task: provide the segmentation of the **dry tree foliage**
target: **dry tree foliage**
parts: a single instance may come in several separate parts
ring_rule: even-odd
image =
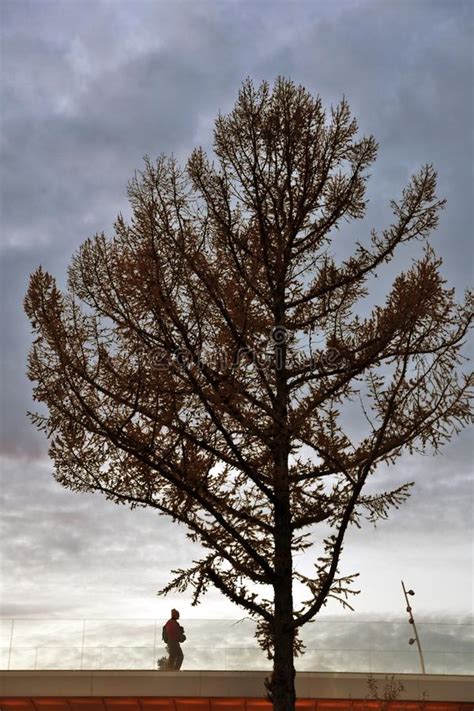
[[[32,415],[33,422],[49,436],[57,481],[75,491],[99,491],[115,503],[152,507],[186,526],[191,539],[201,543],[206,553],[187,570],[180,570],[164,591],[192,589],[195,604],[211,584],[259,620],[259,642],[274,659],[274,673],[268,688],[276,709],[290,709],[294,701],[294,653],[301,649],[297,631],[314,617],[330,596],[348,604],[353,578],[337,573],[347,527],[384,518],[408,496],[410,484],[371,496],[363,488],[381,463],[393,463],[405,452],[436,450],[469,420],[468,378],[460,373],[461,350],[470,320],[470,295],[459,305],[439,274],[440,261],[426,244],[422,256],[395,279],[383,303],[364,315],[359,312],[370,280],[404,242],[427,239],[445,202],[435,196],[436,174],[431,164],[420,168],[393,206],[393,224],[354,246],[352,257],[337,261],[330,248],[340,223],[364,217],[366,172],[377,156],[374,137],[357,137],[358,128],[345,99],[327,115],[319,99],[281,77],[272,88],[245,81],[230,115],[219,115],[214,126],[214,163],[198,148],[183,169],[173,158],[148,159],[129,185],[132,220],[118,216],[112,239],[100,233],[82,245],[70,264],[67,290],[60,292],[53,278],[40,267],[32,276],[24,304],[36,337],[28,360],[36,400],[46,404],[49,413]],[[316,545],[314,573],[298,571],[295,555],[312,547],[318,523],[330,530],[320,550]],[[343,423],[346,404],[360,405],[355,437]],[[295,580],[307,588],[307,602],[295,610],[292,589]]]

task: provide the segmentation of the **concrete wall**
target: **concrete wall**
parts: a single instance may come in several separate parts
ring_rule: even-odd
[[[156,696],[247,697],[265,698],[264,685],[266,672],[210,672],[98,671],[1,671],[0,676],[0,696],[96,696]],[[474,678],[465,676],[402,674],[395,677],[404,684],[404,690],[398,698],[408,700],[474,702]],[[334,673],[309,673],[297,673],[297,698],[316,698],[365,699],[370,697],[366,674]],[[386,675],[374,674],[373,678],[377,681],[380,694],[382,698]]]

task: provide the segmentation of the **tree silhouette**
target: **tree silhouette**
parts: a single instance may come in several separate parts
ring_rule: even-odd
[[[469,421],[468,377],[460,374],[461,349],[470,319],[468,303],[458,305],[439,273],[440,262],[430,247],[391,285],[383,305],[362,312],[368,281],[403,243],[427,238],[445,201],[436,199],[434,167],[424,165],[393,205],[393,225],[354,245],[353,257],[337,260],[329,249],[339,223],[364,216],[366,171],[375,159],[377,146],[372,136],[357,138],[358,128],[345,99],[326,116],[321,100],[282,77],[271,90],[266,82],[256,89],[249,79],[243,84],[233,111],[216,119],[214,137],[215,163],[198,148],[183,170],[173,158],[146,159],[144,169],[130,182],[131,221],[119,215],[112,240],[100,234],[84,242],[70,264],[67,290],[62,293],[41,266],[32,276],[24,304],[36,337],[29,358],[29,377],[35,382],[34,399],[47,404],[48,414],[31,414],[33,422],[49,436],[57,481],[74,491],[100,491],[114,502],[154,508],[186,526],[191,540],[201,542],[205,555],[189,569],[175,571],[176,577],[163,591],[192,589],[196,604],[211,584],[258,620],[257,639],[275,662],[267,689],[277,711],[294,709],[294,655],[303,649],[297,633],[332,596],[347,604],[354,576],[344,577],[338,571],[344,537],[349,525],[384,518],[408,496],[410,483],[379,495],[364,494],[364,486],[381,463],[394,463],[403,453],[436,449]],[[295,554],[314,546],[314,574],[299,571]],[[307,588],[307,601],[296,608],[293,599],[294,581]],[[330,528],[321,545],[313,534]]]

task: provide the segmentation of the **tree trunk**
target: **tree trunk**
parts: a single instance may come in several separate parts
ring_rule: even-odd
[[[295,673],[293,653],[293,643],[294,633],[290,625],[277,616],[275,623],[275,651],[273,672],[269,688],[271,701],[273,702],[274,711],[294,711],[296,698],[295,691]]]
[[[271,700],[274,706],[274,711],[295,711],[295,675],[293,646],[295,633],[293,623],[292,567],[291,544],[291,531],[289,505],[287,498],[283,509],[278,512],[276,518],[275,547],[275,564],[276,580],[274,586],[274,638],[275,644],[273,673],[269,687]]]
[[[274,489],[276,498],[274,519],[275,529],[274,537],[275,551],[274,563],[275,571],[274,594],[274,667],[269,689],[275,711],[295,711],[295,673],[293,653],[294,632],[293,608],[292,527],[288,469],[288,462],[290,447],[288,432],[288,396],[286,362],[286,332],[284,326],[285,302],[284,281],[281,280],[279,301],[275,313],[275,360],[277,401],[276,406],[276,416],[277,433],[275,438],[274,461]]]

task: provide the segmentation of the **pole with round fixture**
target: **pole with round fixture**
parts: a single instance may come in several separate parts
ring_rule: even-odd
[[[403,579],[401,582],[407,606],[406,609],[409,615],[409,623],[413,626],[414,638],[409,639],[410,646],[416,642],[418,648],[422,672],[424,674],[426,673],[425,668],[423,655],[419,638],[414,618],[413,611],[408,598],[408,595],[415,595],[414,591],[411,589],[407,591],[404,584]]]

